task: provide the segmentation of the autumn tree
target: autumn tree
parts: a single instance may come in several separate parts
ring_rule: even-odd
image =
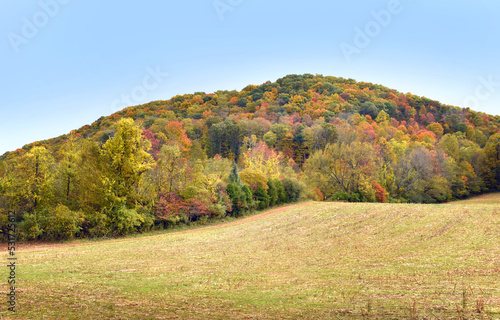
[[[199,160],[193,167],[193,173],[192,177],[188,183],[183,194],[188,197],[192,198],[196,198],[205,203],[213,214],[219,217],[224,216],[226,212],[231,210],[231,206],[229,197],[226,192],[227,180],[231,172],[232,166],[230,160],[217,156],[203,161]]]
[[[239,216],[243,214],[249,210],[253,208],[252,198],[253,194],[249,186],[244,184],[240,177],[238,168],[236,164],[234,164],[231,173],[228,178],[228,183],[226,189],[227,193],[231,199],[232,205],[230,212],[230,215],[235,216]]]
[[[328,144],[334,143],[337,138],[337,131],[334,125],[330,123],[323,123],[325,122],[316,124],[311,127],[304,130],[304,134],[306,142],[308,148],[311,153],[317,150],[324,150]]]
[[[157,173],[158,171],[157,188],[158,191],[171,192],[179,192],[187,170],[187,159],[182,155],[181,147],[177,144],[170,145],[165,145],[161,148],[157,166],[158,164]]]
[[[104,178],[108,199],[112,206],[119,206],[124,204],[128,207],[132,207],[136,201],[138,197],[136,190],[142,174],[152,167],[151,155],[147,152],[151,146],[151,143],[143,137],[141,129],[135,125],[132,119],[122,119],[117,124],[117,130],[115,136],[104,144],[101,151],[101,156],[106,164],[106,170]]]
[[[92,216],[91,221],[97,214],[102,214],[103,208],[109,206],[108,197],[106,194],[109,190],[108,185],[108,169],[109,163],[106,163],[107,160],[101,154],[102,149],[99,143],[89,140],[82,140],[78,148],[80,154],[77,158],[73,180],[79,182],[73,185],[73,191],[77,196],[71,199],[74,204],[68,204],[69,207],[74,210],[78,209],[90,216]],[[62,189],[64,195],[65,185],[66,181],[64,175],[60,175],[62,182]]]
[[[51,153],[43,146],[38,146],[33,148],[23,156],[21,158],[15,169],[15,178],[16,182],[14,187],[15,191],[15,202],[22,210],[31,211],[40,206],[50,205],[53,194],[54,166],[54,159]]]
[[[486,182],[490,190],[500,189],[500,133],[496,133],[490,137],[484,149],[485,150],[486,160],[490,170],[486,177]]]
[[[275,124],[271,126],[270,130],[275,134],[276,138],[276,143],[278,150],[282,150],[283,146],[284,139],[285,139],[288,133],[290,133],[290,128],[283,124]]]
[[[165,127],[165,133],[160,134],[160,139],[164,143],[157,155],[158,160],[153,168],[146,173],[146,177],[147,183],[144,183],[141,187],[144,192],[150,195],[149,203],[154,203],[156,198],[165,192],[174,192],[179,193],[183,187],[183,183],[186,179],[186,173],[188,169],[188,157],[193,145],[191,141],[188,137],[182,123],[177,121],[171,121]]]
[[[277,179],[282,175],[285,168],[283,168],[283,155],[279,152],[272,148],[269,148],[264,142],[259,142],[252,148],[247,148],[241,157],[241,166],[244,170],[248,170],[256,172],[262,175],[270,178]]]
[[[81,154],[76,141],[77,137],[72,134],[68,138],[64,145],[62,147],[59,152],[60,159],[58,163],[57,178],[58,194],[62,201],[68,205],[71,201],[77,197],[75,192],[78,188],[77,177],[78,167],[81,160]]]
[[[374,168],[376,163],[376,159],[373,147],[369,143],[354,142],[349,145],[345,143],[339,144],[340,143],[329,144],[325,151],[320,150],[312,155],[310,159],[306,162],[306,168],[305,172],[311,184],[318,187],[325,195],[330,196],[339,190],[348,194],[355,193],[363,193],[369,184],[374,173]]]

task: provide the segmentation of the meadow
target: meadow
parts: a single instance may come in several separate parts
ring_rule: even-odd
[[[18,244],[17,295],[18,308],[16,314],[8,313],[6,301],[0,312],[1,318],[18,319],[500,319],[500,194],[489,194],[470,200],[437,205],[307,202],[270,210],[257,215],[223,224],[185,231],[108,240],[49,244]],[[6,284],[1,293],[6,300]],[[8,273],[5,269],[2,273],[7,281]],[[6,251],[1,258],[7,262]]]

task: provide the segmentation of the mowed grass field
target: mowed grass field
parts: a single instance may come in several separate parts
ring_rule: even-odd
[[[18,245],[17,294],[18,312],[14,315],[9,313],[5,302],[0,313],[3,318],[28,319],[500,319],[500,194],[492,194],[472,200],[441,205],[365,204],[310,202],[271,210],[259,215],[221,225],[175,233],[103,241],[48,245]],[[7,300],[5,283],[2,298]],[[8,270],[2,273],[7,283]],[[6,251],[1,257],[7,261]]]

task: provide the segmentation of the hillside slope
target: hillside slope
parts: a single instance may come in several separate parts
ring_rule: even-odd
[[[166,122],[158,119],[175,120],[190,119],[194,121],[203,119],[209,127],[227,120],[236,121],[243,119],[263,118],[272,122],[279,122],[280,118],[290,116],[296,113],[300,118],[294,117],[294,122],[304,123],[322,118],[327,122],[340,115],[345,118],[355,113],[375,119],[380,111],[384,111],[388,117],[398,121],[398,125],[411,126],[415,129],[422,128],[434,123],[440,123],[444,134],[459,132],[477,135],[478,143],[500,130],[500,117],[445,104],[429,98],[417,96],[410,93],[405,94],[382,85],[331,76],[305,74],[303,75],[288,75],[273,82],[269,82],[259,85],[250,85],[239,91],[221,90],[213,93],[197,92],[190,94],[178,95],[166,100],[153,101],[142,105],[131,106],[108,116],[103,116],[93,123],[74,130],[73,133],[82,137],[105,141],[113,132],[113,124],[123,117],[128,117],[140,122],[145,128],[157,133]],[[32,143],[16,151],[2,155],[0,159],[9,159],[35,146],[41,145],[52,146],[57,151],[70,134],[51,139]],[[215,156],[219,150],[226,154],[237,150],[220,150],[212,149],[208,152]],[[263,128],[246,128],[252,130],[265,129],[265,123]],[[202,130],[201,125],[192,130]]]
[[[6,232],[8,211],[16,211],[19,224],[19,237],[28,240],[60,240],[125,235],[182,224],[240,216],[248,212],[299,200],[344,200],[352,202],[440,203],[500,190],[500,117],[451,106],[423,97],[398,92],[380,85],[327,76],[306,74],[292,75],[260,85],[250,85],[240,91],[197,92],[128,108],[56,139],[34,143],[0,158],[0,232]]]
[[[309,318],[335,319],[343,318],[404,319],[430,318],[451,319],[494,319],[500,317],[500,245],[500,197],[496,194],[476,202],[459,202],[443,205],[316,203],[288,208],[245,223],[183,233],[49,247],[25,251],[20,246],[19,307],[18,318],[118,318],[123,319],[208,318],[286,319]]]

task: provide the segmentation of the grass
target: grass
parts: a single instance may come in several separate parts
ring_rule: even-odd
[[[2,307],[0,316],[16,319],[313,319],[500,319],[500,194],[491,194],[477,199],[440,205],[317,203],[306,203],[271,210],[261,215],[201,229],[149,236],[92,242],[31,246],[19,245],[17,279],[18,312],[13,316]],[[1,257],[6,261],[6,253]]]

